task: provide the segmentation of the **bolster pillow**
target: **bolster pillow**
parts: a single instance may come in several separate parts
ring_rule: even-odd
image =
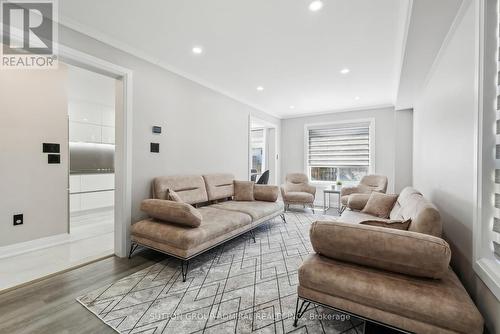
[[[140,210],[146,212],[151,217],[162,221],[169,222],[192,227],[196,227],[200,226],[202,219],[201,213],[195,208],[193,206],[186,203],[167,200],[155,199],[147,199],[142,201]]]
[[[451,255],[449,245],[441,238],[419,233],[366,225],[344,223],[333,221],[319,221],[312,224],[310,231],[310,238],[315,252],[330,258],[399,273],[421,277],[440,279],[447,273]]]
[[[254,187],[254,199],[258,201],[276,202],[278,198],[279,190],[279,186],[267,185],[255,184]]]

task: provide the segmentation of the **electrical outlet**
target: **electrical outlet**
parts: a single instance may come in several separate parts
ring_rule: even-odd
[[[15,214],[13,217],[13,225],[15,226],[24,224],[23,223],[23,214]]]

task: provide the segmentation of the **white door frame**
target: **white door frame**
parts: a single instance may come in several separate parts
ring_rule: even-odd
[[[127,256],[127,251],[130,244],[129,231],[131,220],[131,194],[132,172],[132,97],[133,93],[132,88],[132,71],[128,69],[87,54],[59,44],[58,48],[59,56],[59,60],[72,65],[76,65],[99,73],[107,75],[119,80],[117,87],[122,89],[117,90],[116,94],[117,100],[115,116],[115,143],[116,147],[115,156],[115,200],[114,223],[114,245],[115,255],[122,257]]]

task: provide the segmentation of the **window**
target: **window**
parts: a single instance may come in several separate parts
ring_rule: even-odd
[[[474,270],[496,297],[500,300],[500,93],[500,82],[498,73],[500,69],[499,34],[499,14],[497,2],[488,2],[478,2],[480,16],[478,22],[477,30],[479,41],[479,56],[476,64],[478,76],[478,102],[476,125],[477,123],[477,181],[475,185],[476,201],[473,235],[474,249]]]
[[[339,181],[343,182],[358,181],[365,175],[368,174],[371,168],[371,153],[370,155],[371,143],[370,135],[371,129],[371,122],[360,122],[358,123],[334,124],[326,126],[306,126],[307,166],[309,177],[312,181],[334,182]]]
[[[492,224],[492,250],[497,260],[500,260],[500,168],[499,170],[500,162],[500,101],[499,88],[496,91],[496,101],[495,105],[496,113],[496,134],[495,159],[496,159],[495,166],[495,175],[494,182],[496,185],[494,198],[495,214]],[[497,24],[495,26],[495,30],[497,30],[496,39],[496,50],[500,47],[499,35],[500,33],[500,20],[498,15],[497,18]],[[498,75],[496,77],[495,88],[500,87],[500,79]],[[500,66],[497,62],[495,73],[496,75],[500,70]],[[500,55],[498,55],[498,59],[500,62]],[[498,14],[498,7],[497,12]]]

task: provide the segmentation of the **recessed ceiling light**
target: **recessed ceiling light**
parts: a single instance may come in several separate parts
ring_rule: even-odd
[[[356,95],[355,100],[360,100],[360,98],[361,97],[357,96]]]
[[[294,105],[290,105],[289,108],[291,109],[295,109],[295,106]]]
[[[256,89],[259,91],[263,91],[264,89],[264,87],[260,86],[259,85]]]
[[[345,68],[341,70],[340,73],[343,74],[347,74],[351,71],[349,70],[351,69]]]
[[[202,47],[198,46],[196,46],[192,48],[192,52],[195,54],[201,54],[203,51]]]
[[[311,2],[309,6],[309,10],[315,12],[321,10],[323,6],[323,2],[318,0]]]

